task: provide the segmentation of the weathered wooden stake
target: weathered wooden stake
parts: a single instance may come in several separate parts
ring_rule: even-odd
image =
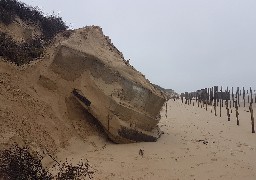
[[[230,116],[228,104],[228,100],[226,100],[226,107],[228,119],[229,122],[230,120]]]
[[[221,106],[222,108],[221,103],[222,99],[220,99],[220,118],[221,116]]]
[[[231,110],[231,105],[232,101],[230,97],[230,108]]]
[[[251,121],[252,129],[252,133],[255,133],[254,122],[253,110],[252,106],[252,102],[251,101],[249,108],[251,115]]]
[[[232,96],[233,108],[234,106],[234,98],[233,87],[232,88]]]
[[[239,90],[240,92],[239,87],[237,87],[237,97],[239,108],[240,106],[240,96],[239,92]]]
[[[238,118],[239,114],[238,109],[238,104],[236,99],[235,104],[236,112],[237,124],[239,127],[239,116]]]
[[[250,87],[251,100],[252,102],[252,88]]]
[[[215,116],[217,116],[216,111],[216,100],[215,98],[214,105]]]
[[[243,96],[244,106],[245,108],[245,90],[243,86]]]

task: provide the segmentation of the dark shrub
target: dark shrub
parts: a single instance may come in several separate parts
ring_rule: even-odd
[[[44,46],[51,42],[55,35],[60,32],[64,31],[68,28],[63,21],[62,18],[51,15],[52,16],[44,16],[42,12],[36,8],[30,7],[23,3],[16,0],[0,0],[0,21],[6,25],[8,25],[14,21],[16,16],[25,22],[29,24],[34,24],[39,26],[42,32],[42,36],[25,43],[18,44],[12,39],[5,34],[0,32],[0,56],[4,57],[8,60],[17,64],[17,65],[21,65],[29,62],[36,58],[38,58],[43,55]]]
[[[0,153],[0,178],[1,176],[5,179],[16,180],[39,179],[44,180],[48,180],[52,179],[52,176],[42,167],[41,160],[38,159],[38,157],[34,157],[30,154],[26,148],[21,148],[15,145],[12,149],[8,150],[4,150],[4,151]]]
[[[60,165],[56,160],[54,161],[58,163],[57,166],[58,173],[55,177],[45,169],[43,167],[40,158],[36,156],[31,155],[27,148],[21,148],[16,145],[8,150],[4,150],[0,152],[0,179],[15,180],[29,180],[27,179],[36,180],[49,180],[53,179],[64,180],[83,179],[86,177],[93,178],[94,171],[89,170],[90,166],[88,162],[81,162],[76,165],[73,165],[67,162]],[[51,157],[53,156],[48,155]]]

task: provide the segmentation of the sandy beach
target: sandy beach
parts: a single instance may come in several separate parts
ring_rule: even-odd
[[[77,139],[71,139],[69,146],[61,150],[56,156],[58,160],[64,161],[66,156],[73,163],[87,159],[95,172],[94,179],[192,179],[250,179],[254,179],[256,174],[256,156],[255,158],[256,149],[255,134],[251,133],[249,114],[241,108],[240,117],[240,126],[236,125],[234,110],[231,116],[231,120],[229,123],[226,116],[220,117],[216,116],[208,110],[183,104],[179,101],[168,100],[167,119],[165,116],[165,110],[162,111],[162,118],[160,122],[160,126],[164,133],[160,139],[156,142],[148,143],[114,144],[101,137],[91,136],[87,143]],[[141,148],[143,155],[139,153]]]

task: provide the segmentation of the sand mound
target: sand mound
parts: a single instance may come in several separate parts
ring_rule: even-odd
[[[59,147],[64,148],[68,143],[71,138],[79,139],[86,142],[89,136],[99,136],[104,139],[105,135],[103,130],[108,134],[111,139],[117,142],[154,141],[159,137],[160,132],[157,126],[159,119],[159,112],[165,100],[165,98],[162,93],[151,85],[148,80],[125,61],[121,53],[102,32],[101,28],[93,26],[76,30],[67,34],[63,33],[58,35],[50,46],[46,48],[44,58],[26,65],[18,67],[1,59],[0,64],[0,93],[1,105],[0,112],[1,126],[0,135],[2,139],[0,143],[5,147],[16,142],[21,145],[30,146],[44,154],[56,152]],[[86,109],[83,105],[72,93],[76,88],[92,102],[92,106]],[[17,32],[21,31],[24,32],[23,26],[19,26]],[[20,33],[20,37],[14,37],[17,39],[22,39],[24,34]],[[111,124],[108,119],[112,119]],[[132,127],[132,131],[125,131],[131,129]],[[141,135],[138,139],[135,138]]]
[[[50,44],[48,43],[42,58],[21,66],[16,66],[0,56],[0,150],[6,149],[14,144],[23,147],[28,147],[30,152],[36,152],[42,157],[44,166],[51,167],[56,161],[54,157],[59,161],[73,152],[69,147],[81,149],[87,152],[104,148],[109,138],[116,143],[122,143],[144,141],[155,141],[161,136],[161,131],[157,125],[160,119],[160,111],[166,99],[165,95],[151,84],[143,75],[132,67],[123,57],[122,53],[112,44],[110,38],[104,35],[101,28],[96,26],[91,26],[72,31],[66,31],[57,35]],[[28,24],[18,19],[9,25],[0,24],[0,32],[7,35],[17,47],[41,35],[40,28]],[[15,61],[8,60],[17,64],[22,64]],[[7,59],[12,56],[3,56]],[[9,31],[11,26],[14,31]]]

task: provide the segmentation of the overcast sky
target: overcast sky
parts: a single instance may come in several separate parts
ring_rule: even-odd
[[[143,73],[153,83],[158,84],[165,88],[172,88],[178,92],[191,91],[201,88],[215,86],[213,85],[256,87],[256,0],[75,0],[71,1],[59,0],[23,0],[21,1],[33,6],[37,6],[44,12],[50,14],[52,13],[59,14],[68,25],[72,28],[79,28],[88,25],[98,25],[102,27],[104,34],[110,36],[111,40],[119,50],[123,52],[125,59],[131,59],[130,62],[135,68]]]

